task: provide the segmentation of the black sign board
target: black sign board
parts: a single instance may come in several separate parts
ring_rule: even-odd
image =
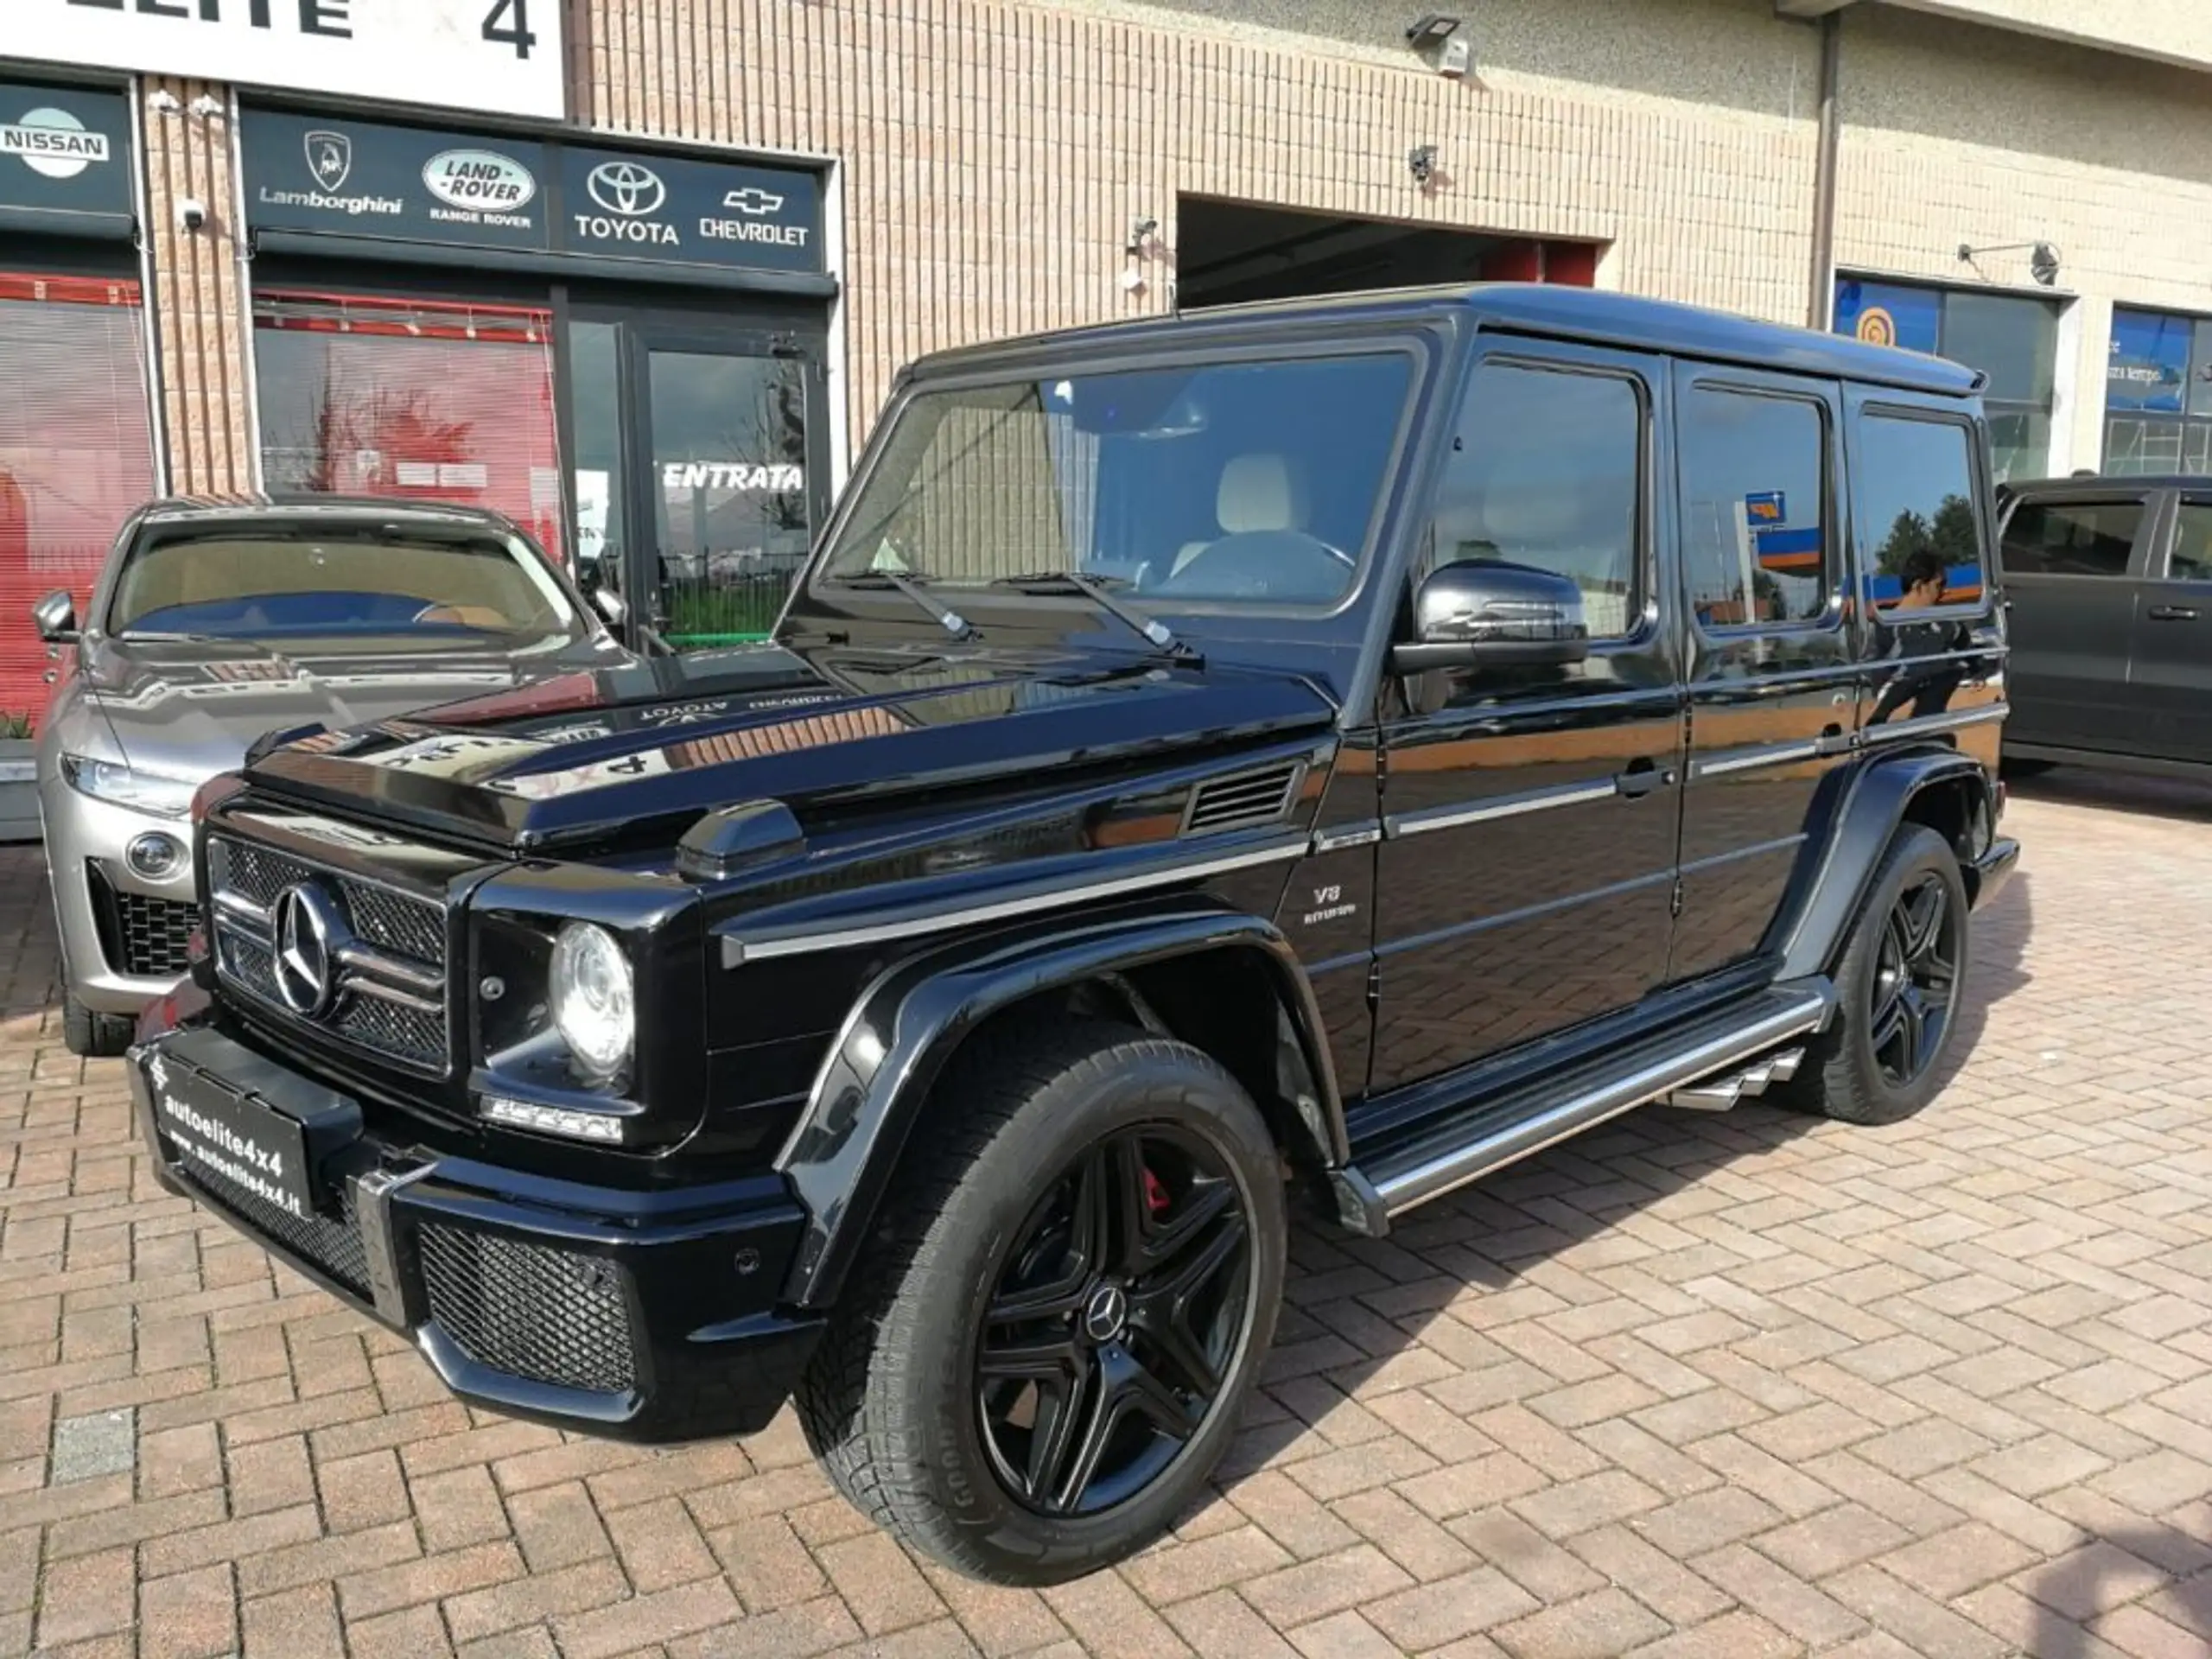
[[[0,80],[0,214],[10,228],[48,229],[78,235],[130,236],[134,220],[130,174],[131,130],[128,104],[118,92]]]
[[[549,248],[547,182],[550,169],[544,145],[281,112],[252,112],[243,127],[248,219],[252,227],[545,251]]]
[[[564,146],[563,221],[556,233],[561,245],[577,252],[662,263],[812,272],[823,269],[820,183],[812,174],[666,156]]]
[[[809,171],[527,139],[473,135],[283,111],[248,111],[242,130],[248,215],[252,230],[537,255],[531,264],[629,268],[641,276],[682,279],[687,272],[823,272],[821,181]]]

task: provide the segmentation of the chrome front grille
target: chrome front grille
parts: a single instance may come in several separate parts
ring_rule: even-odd
[[[210,836],[208,855],[216,964],[223,980],[283,1021],[349,1045],[388,1063],[431,1076],[445,1076],[452,1064],[446,1007],[446,912],[440,904],[272,848],[226,836]],[[327,1007],[309,1017],[288,1002],[280,986],[275,952],[278,902],[289,888],[311,887],[334,909],[345,927],[326,964],[334,988]]]

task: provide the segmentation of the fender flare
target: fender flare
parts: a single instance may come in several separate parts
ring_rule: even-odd
[[[1269,965],[1280,1008],[1295,1038],[1304,1068],[1300,1112],[1329,1167],[1341,1167],[1348,1158],[1341,1100],[1313,992],[1296,955],[1279,930],[1266,919],[1196,897],[1138,906],[1075,920],[1066,916],[945,943],[892,964],[863,989],[848,1015],[775,1163],[809,1217],[783,1290],[787,1302],[817,1308],[834,1300],[860,1250],[931,1089],[958,1044],[990,1015],[1036,994],[1179,957],[1228,950],[1256,952]]]
[[[1994,829],[1994,794],[1987,771],[1977,759],[1948,747],[1908,750],[1869,760],[1860,769],[1840,803],[1808,893],[1782,938],[1782,963],[1777,977],[1788,981],[1826,973],[1840,951],[1864,903],[1879,861],[1916,798],[1935,788],[1964,785],[1979,795],[1985,823]]]

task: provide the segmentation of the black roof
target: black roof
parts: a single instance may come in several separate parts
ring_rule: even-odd
[[[1073,330],[947,352],[925,360],[918,368],[969,366],[1005,353],[1026,354],[1039,348],[1152,341],[1165,334],[1279,323],[1288,319],[1363,322],[1405,319],[1458,308],[1473,312],[1481,326],[1887,385],[1942,396],[1967,397],[1982,389],[1984,374],[1943,359],[1863,342],[1857,339],[1643,296],[1553,284],[1480,283],[1353,293],[1195,309],[1179,315]]]

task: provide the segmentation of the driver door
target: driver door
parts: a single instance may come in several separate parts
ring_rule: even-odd
[[[1389,680],[1382,734],[1384,833],[1377,874],[1379,1001],[1371,1084],[1379,1091],[1442,1073],[1633,1003],[1663,980],[1671,937],[1684,719],[1672,648],[1659,620],[1654,470],[1656,368],[1635,357],[1548,344],[1524,350],[1502,341],[1473,370],[1412,578],[1457,560],[1501,561],[1567,575],[1580,587],[1591,641],[1587,662],[1563,668],[1440,669]]]

